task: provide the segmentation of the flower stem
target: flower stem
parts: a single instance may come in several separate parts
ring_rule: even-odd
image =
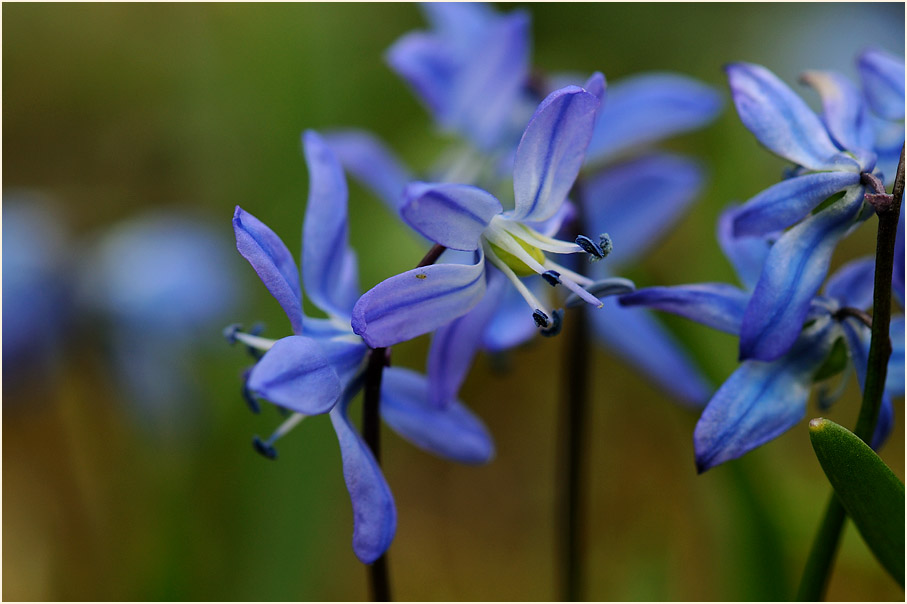
[[[861,407],[854,433],[865,442],[870,443],[878,417],[891,349],[889,334],[891,307],[891,285],[897,228],[904,189],[904,152],[903,147],[892,194],[892,203],[886,207],[876,206],[879,221],[875,264],[871,339],[866,376]],[[824,598],[845,519],[846,512],[837,497],[832,493],[826,512],[810,553],[796,598],[801,601],[817,601]]]
[[[389,348],[382,347],[371,350],[365,374],[362,431],[363,438],[379,465],[381,460],[380,449],[380,409],[381,385],[384,368],[389,365]],[[382,602],[391,601],[387,554],[385,553],[369,566],[369,576],[371,592],[371,601]],[[435,263],[446,248],[436,243],[418,264],[416,269]]]

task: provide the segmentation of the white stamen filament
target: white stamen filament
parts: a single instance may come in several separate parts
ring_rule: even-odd
[[[571,270],[557,263],[552,261],[546,257],[544,267],[549,270],[554,270],[560,273],[561,277],[566,276],[573,280],[575,282],[583,287],[587,287],[591,285],[595,282],[594,280]]]
[[[516,288],[533,311],[540,310],[550,317],[552,313],[546,305],[542,304],[517,276],[510,267],[505,264],[491,249],[487,243],[483,241],[483,247],[485,252],[486,258],[492,262],[511,282]]]
[[[526,241],[541,250],[559,254],[563,254],[586,253],[581,246],[575,244],[542,235],[536,231],[521,224],[510,221],[505,222],[505,219],[500,219],[500,228],[509,233],[514,237]],[[515,223],[516,227],[510,226]]]
[[[250,347],[263,351],[268,351],[276,342],[276,340],[261,337],[242,332],[236,332],[234,335],[235,339]]]
[[[268,446],[272,446],[275,442],[287,434],[294,428],[304,419],[309,416],[301,413],[294,413],[282,423],[268,439],[265,444]]]

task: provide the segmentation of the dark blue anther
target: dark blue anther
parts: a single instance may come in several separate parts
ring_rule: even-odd
[[[235,335],[242,330],[242,325],[238,323],[234,323],[227,326],[222,330],[222,334],[225,339],[231,344],[235,344],[237,340]]]
[[[602,233],[599,238],[599,244],[602,251],[605,258],[612,252],[613,248],[613,244],[610,235],[607,233]]]
[[[580,246],[583,250],[591,256],[590,259],[593,262],[604,258],[606,254],[598,244],[588,237],[580,234],[575,240],[575,243]]]
[[[264,323],[255,323],[247,333],[254,336],[258,336],[264,331],[265,327]],[[256,361],[261,359],[265,353],[259,349],[255,348],[251,346],[247,346],[247,351]]]
[[[547,328],[549,325],[549,319],[546,313],[545,313],[539,309],[535,309],[532,315],[535,322],[538,327],[543,328]]]
[[[251,367],[243,372],[242,381],[242,395],[250,410],[256,414],[260,413],[260,406],[255,396],[248,387],[248,378],[251,371]]]
[[[541,334],[546,337],[553,337],[559,334],[562,329],[564,310],[562,309],[555,309],[552,313],[552,321],[550,326],[539,330]]]
[[[253,439],[253,447],[258,453],[267,458],[273,460],[277,458],[277,450],[271,445],[262,440],[256,435]]]
[[[552,270],[548,270],[540,275],[553,287],[560,283],[560,274],[556,271]]]

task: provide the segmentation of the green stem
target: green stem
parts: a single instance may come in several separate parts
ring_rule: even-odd
[[[890,205],[877,207],[878,227],[874,282],[871,340],[862,403],[854,433],[867,443],[871,441],[880,409],[891,349],[889,334],[891,307],[891,285],[897,228],[904,189],[904,150],[902,149]],[[833,492],[810,553],[797,596],[799,601],[816,601],[824,599],[844,522],[847,513]]]

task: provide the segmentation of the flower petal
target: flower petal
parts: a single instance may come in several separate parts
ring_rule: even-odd
[[[396,214],[404,202],[403,191],[406,185],[413,179],[405,166],[378,138],[364,131],[352,130],[346,130],[327,133],[322,137],[334,152],[345,170],[370,189]]]
[[[888,364],[888,369],[886,378],[885,391],[891,397],[903,397],[905,390],[905,320],[903,315],[891,317],[889,333],[892,346],[892,352]]]
[[[847,341],[849,353],[856,372],[861,391],[865,388],[865,382],[867,373],[871,340],[871,331],[868,326],[852,318],[848,318],[841,322],[841,327]],[[870,444],[873,449],[878,450],[886,441],[892,428],[893,412],[892,404],[887,389],[888,383],[886,378],[886,390],[883,395],[878,420]],[[901,388],[903,393],[903,380],[901,380]]]
[[[741,284],[749,291],[753,290],[761,274],[765,260],[769,252],[771,245],[768,237],[734,237],[733,232],[733,225],[739,206],[731,204],[719,216],[717,231],[717,238],[720,246],[733,267]]]
[[[726,67],[733,98],[742,122],[765,147],[780,156],[812,170],[838,169],[840,165],[834,158],[838,153],[823,124],[798,95],[771,72],[762,66],[746,63],[733,63]],[[854,169],[859,169],[854,161]]]
[[[621,306],[644,306],[679,315],[727,333],[738,334],[749,297],[748,293],[732,285],[721,283],[705,283],[699,284],[645,288],[619,298]]]
[[[582,165],[585,151],[590,139],[599,102],[598,98],[576,86],[569,86],[551,93],[539,106],[529,123],[521,139],[514,162],[514,177],[515,211],[510,217],[516,220],[542,221],[555,214],[564,201]]]
[[[786,228],[808,215],[812,209],[834,194],[860,182],[860,174],[853,172],[821,172],[790,178],[768,188],[749,200],[737,210],[734,222],[734,236],[757,236]]]
[[[872,116],[871,120],[874,125],[875,137],[875,150],[877,154],[876,171],[881,172],[886,186],[891,186],[895,179],[901,152],[903,148],[905,139],[905,128],[903,122],[891,122]]]
[[[480,237],[494,216],[501,213],[503,209],[500,202],[491,194],[477,187],[457,184],[431,184],[416,182],[406,187],[404,195],[407,201],[401,209],[401,215],[406,222],[420,233],[433,241],[451,249],[469,251],[477,249],[480,245]]]
[[[853,225],[863,203],[863,187],[853,187],[843,198],[789,230],[773,245],[767,257],[762,274],[747,307],[741,330],[740,358],[767,361],[777,359],[786,353],[795,342],[802,328],[814,296],[825,278],[834,247]]]
[[[301,292],[298,270],[292,256],[284,243],[269,227],[247,212],[236,206],[233,223],[238,251],[252,266],[268,290],[281,306],[289,319],[294,333],[301,333],[303,329],[303,318]]]
[[[658,241],[671,225],[675,223],[700,192],[704,178],[703,171],[698,163],[682,157],[668,154],[657,154],[636,159],[607,168],[589,179],[583,187],[582,196],[586,227],[593,233],[608,232],[614,242],[614,248],[608,257],[608,265],[615,266],[638,257]]]
[[[478,261],[475,265],[441,264],[414,269],[387,279],[364,294],[353,309],[352,324],[353,331],[364,339],[371,348],[389,346],[431,331],[466,313],[480,301],[485,292],[484,257],[480,252]]]
[[[827,321],[817,332],[803,337],[787,356],[773,362],[745,361],[724,383],[709,402],[694,430],[694,445],[697,469],[701,473],[721,463],[738,457],[778,436],[793,426],[804,416],[808,397],[812,384],[812,374],[821,363],[830,348],[829,325]]]
[[[609,87],[607,102],[602,105],[587,154],[587,162],[591,163],[620,154],[630,149],[658,141],[671,136],[703,127],[717,117],[723,104],[720,94],[714,89],[694,79],[671,73],[647,73],[619,81]]]
[[[837,72],[829,71],[808,71],[801,75],[801,81],[815,89],[821,95],[823,107],[823,121],[832,137],[839,147],[852,151],[861,150],[872,150],[874,142],[874,135],[872,125],[862,97],[850,80]]]
[[[841,306],[851,307],[859,309],[867,309],[871,307],[873,302],[874,258],[870,256],[849,262],[835,272],[827,281],[824,289],[825,295],[838,301]]]
[[[331,411],[330,416],[340,447],[344,478],[352,503],[354,526],[352,546],[355,554],[365,564],[371,564],[386,551],[392,542],[396,528],[396,509],[390,489],[372,453],[357,431],[351,424],[347,414],[348,403],[358,390],[357,386],[344,393],[344,400]]]
[[[398,39],[387,51],[386,60],[389,66],[410,85],[416,95],[426,105],[437,121],[444,123],[449,112],[449,98],[452,92],[454,72],[456,68],[455,57],[451,56],[450,50],[443,40],[427,32],[411,32]]]
[[[582,87],[588,92],[598,98],[600,104],[598,110],[599,112],[603,106],[606,97],[607,89],[607,83],[603,74],[596,71],[585,82]]]
[[[429,401],[429,383],[424,376],[410,370],[394,367],[385,370],[382,382],[382,395],[381,412],[383,420],[403,437],[420,448],[443,458],[468,464],[481,464],[489,462],[494,456],[494,444],[484,424],[461,403],[454,399],[441,409]]]
[[[589,312],[590,321],[599,343],[605,348],[613,351],[659,385],[664,390],[688,405],[702,408],[712,390],[707,381],[680,344],[656,319],[652,314],[641,308],[625,308],[619,305],[616,298],[603,299],[604,308]]]
[[[858,59],[858,68],[863,82],[864,92],[873,111],[883,118],[890,120],[903,120],[905,116],[905,68],[904,61],[877,49],[871,49],[862,53]]]
[[[342,393],[341,383],[336,371],[323,353],[318,341],[304,336],[290,336],[277,341],[251,370],[247,384],[253,393],[287,409],[308,415],[314,415],[329,412]]]

